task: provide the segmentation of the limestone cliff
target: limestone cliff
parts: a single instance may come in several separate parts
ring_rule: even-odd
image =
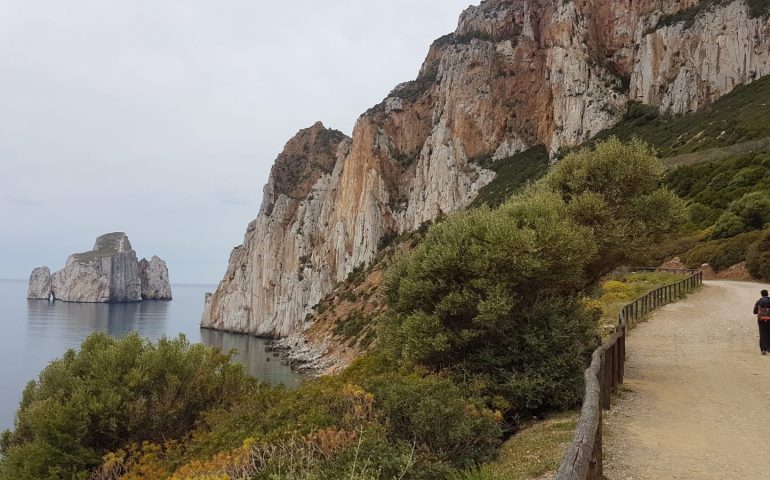
[[[201,326],[268,336],[284,336],[301,330],[313,306],[356,268],[371,261],[384,241],[396,234],[413,230],[439,215],[466,207],[495,174],[480,167],[488,160],[504,159],[531,146],[544,145],[551,154],[581,143],[619,120],[630,100],[649,103],[674,112],[693,110],[768,72],[770,27],[767,19],[749,8],[743,1],[581,0],[488,0],[463,12],[456,32],[434,41],[416,80],[398,85],[385,100],[360,116],[350,139],[319,124],[298,133],[277,159],[264,192],[263,204],[255,221],[249,225],[242,245],[233,250],[224,279],[207,300]]]

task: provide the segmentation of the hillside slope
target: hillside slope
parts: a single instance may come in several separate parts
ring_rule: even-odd
[[[770,71],[770,30],[766,16],[740,0],[703,2],[636,1],[488,0],[463,12],[456,31],[434,42],[416,80],[397,86],[388,97],[360,117],[350,139],[317,124],[291,140],[271,173],[257,219],[249,225],[243,244],[233,251],[225,276],[214,294],[207,298],[202,327],[278,337],[302,331],[313,307],[355,269],[373,260],[384,240],[416,229],[424,222],[468,206],[506,164],[505,160],[533,147],[544,146],[551,158],[566,148],[574,147],[621,120],[629,100],[645,103],[676,114],[704,107],[742,83],[748,83]]]

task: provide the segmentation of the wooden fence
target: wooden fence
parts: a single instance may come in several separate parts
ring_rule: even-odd
[[[649,271],[681,274],[685,276],[681,281],[658,288],[624,306],[619,314],[617,330],[612,336],[593,352],[591,364],[585,372],[585,395],[580,417],[578,421],[575,434],[563,457],[555,480],[601,480],[603,475],[602,458],[602,410],[610,410],[611,394],[624,379],[626,327],[632,325],[657,308],[680,299],[702,285],[703,275],[700,270],[649,268],[642,268],[635,271]]]

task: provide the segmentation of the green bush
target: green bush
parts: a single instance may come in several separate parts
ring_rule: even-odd
[[[373,322],[371,316],[365,315],[360,311],[356,310],[344,318],[336,322],[333,329],[334,334],[340,336],[346,340],[357,339],[365,328]]]
[[[748,271],[755,277],[764,280],[770,280],[770,232],[765,232],[759,240],[748,247],[746,257]]]
[[[713,240],[698,244],[690,249],[682,256],[682,260],[691,268],[698,268],[706,262],[716,271],[720,271],[747,260],[747,251],[749,246],[760,238],[762,234],[760,231],[753,231],[739,234],[733,237],[725,239]]]
[[[742,219],[748,229],[757,230],[764,228],[770,221],[770,196],[767,192],[757,191],[748,193],[730,204],[729,211],[734,213]]]
[[[747,226],[744,220],[733,212],[727,211],[722,214],[717,220],[714,226],[713,232],[711,237],[712,239],[729,238],[744,232],[747,230]]]
[[[656,158],[655,153],[646,143],[636,140],[626,143],[621,142],[614,137],[597,145],[595,149],[583,149],[569,155],[552,169],[543,179],[542,186],[559,194],[569,206],[571,216],[579,225],[591,228],[599,254],[585,269],[591,282],[596,281],[619,264],[626,263],[636,263],[646,247],[658,243],[683,223],[686,213],[685,205],[674,193],[660,186],[664,172],[662,163]]]
[[[578,302],[578,293],[677,224],[683,216],[684,206],[672,193],[660,187],[663,169],[648,147],[638,142],[625,145],[612,138],[592,151],[584,150],[567,156],[539,182],[494,211],[483,208],[455,216],[431,229],[418,248],[398,259],[385,276],[385,296],[389,307],[381,337],[384,350],[403,363],[421,365],[433,371],[450,371],[459,382],[466,382],[511,418],[546,409],[567,407],[582,399],[582,374],[586,352],[590,349],[596,318]]]
[[[755,191],[746,194],[730,203],[727,211],[723,213],[717,221],[713,233],[712,238],[727,238],[743,232],[754,230],[761,230],[770,223],[770,194],[763,191]]]
[[[259,443],[279,445],[288,439],[328,430],[358,432],[364,439],[359,451],[346,450],[323,462],[309,466],[321,478],[348,478],[356,453],[360,462],[367,462],[371,470],[380,472],[372,478],[399,478],[408,462],[412,464],[403,478],[445,478],[452,469],[485,461],[491,458],[500,442],[501,434],[498,416],[486,407],[481,399],[464,390],[447,376],[402,369],[380,353],[365,354],[340,374],[307,381],[295,390],[263,385],[229,405],[204,413],[186,446],[186,451],[176,463],[208,459],[220,452],[226,452],[238,448],[247,437]],[[331,475],[339,471],[347,471],[347,475]]]
[[[462,467],[491,459],[500,443],[501,431],[493,413],[486,406],[480,398],[470,398],[451,379],[436,375],[421,376],[417,374],[385,373],[363,382],[374,395],[376,408],[386,420],[390,434],[395,439],[412,440],[428,450],[432,456],[443,459],[455,467]]]
[[[192,429],[202,412],[208,409],[228,404],[253,385],[253,381],[244,372],[241,366],[229,362],[230,357],[200,344],[192,345],[183,338],[163,339],[153,345],[134,334],[118,340],[100,332],[87,337],[79,351],[69,350],[62,359],[53,361],[40,375],[38,380],[29,383],[25,390],[16,419],[15,431],[4,434],[0,467],[0,478],[18,479],[86,478],[88,470],[100,463],[102,455],[127,443],[146,441],[158,442],[183,436]]]

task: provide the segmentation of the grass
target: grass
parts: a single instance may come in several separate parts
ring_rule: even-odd
[[[500,450],[498,459],[492,462],[453,477],[453,480],[525,480],[536,479],[550,472],[556,472],[567,445],[574,433],[579,416],[579,412],[571,411],[556,414],[544,420],[533,423],[523,429],[505,443]]]

